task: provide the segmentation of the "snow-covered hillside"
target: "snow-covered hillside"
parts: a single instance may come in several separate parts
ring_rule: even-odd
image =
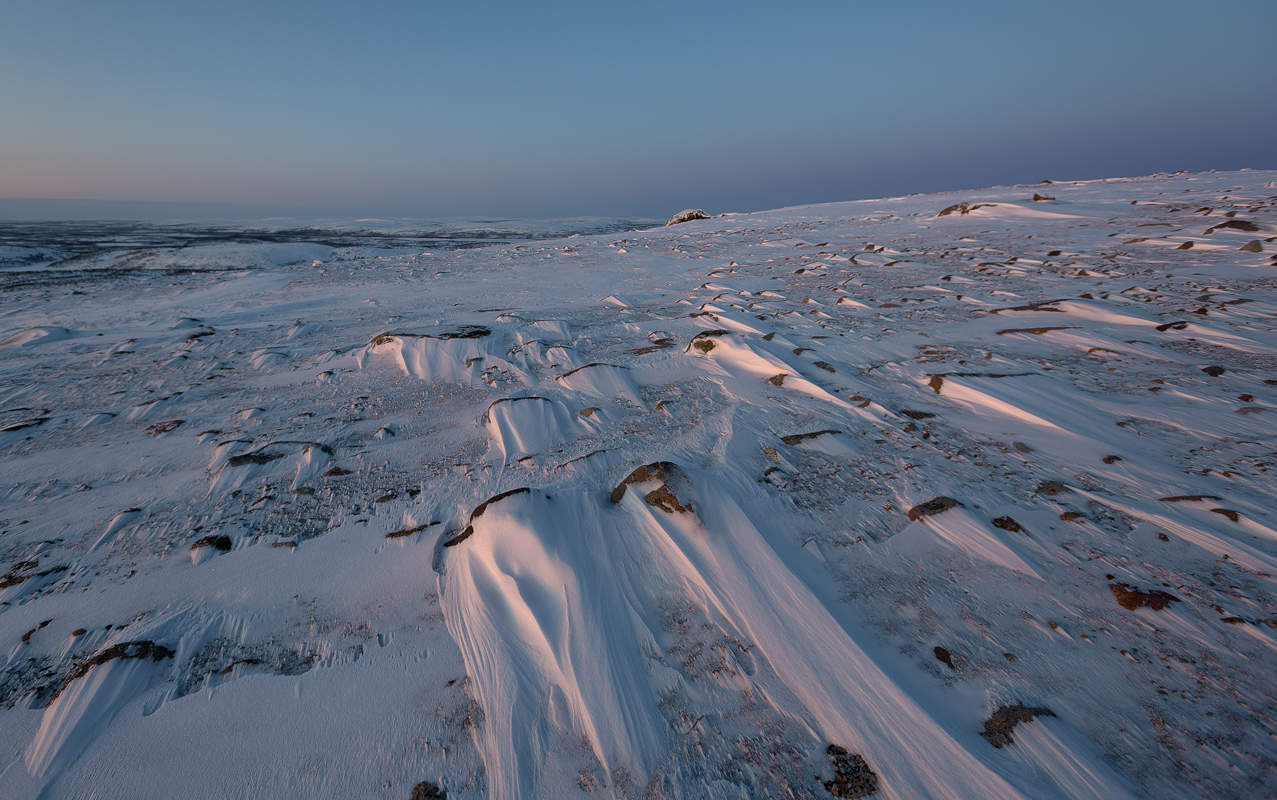
[[[216,272],[162,270],[144,258],[105,277],[15,284],[0,310],[0,797],[741,798],[1261,797],[1277,792],[1277,478],[1277,172],[1231,172],[1035,185],[725,215],[647,231],[425,254],[345,258],[331,248],[201,250]]]

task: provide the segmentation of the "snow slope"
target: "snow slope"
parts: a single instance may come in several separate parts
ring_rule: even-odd
[[[1245,171],[1011,187],[726,215],[661,229],[430,254],[401,252],[332,261],[305,246],[220,248],[208,257],[257,269],[85,280],[12,288],[0,321],[0,797],[408,797],[424,781],[455,798],[1258,797],[1277,791],[1274,416],[1277,411],[1277,173]]]

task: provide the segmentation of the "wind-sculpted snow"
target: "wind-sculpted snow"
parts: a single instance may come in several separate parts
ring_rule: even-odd
[[[988,797],[1269,796],[1277,782],[1271,733],[1277,620],[1272,418],[1277,411],[1277,174],[1243,171],[1014,187],[728,215],[655,230],[441,252],[332,253],[295,243],[265,252],[220,245],[182,255],[217,262],[215,271],[155,269],[155,283],[62,270],[57,283],[13,282],[0,330],[0,797],[229,796],[408,797],[491,798]],[[130,255],[136,266],[170,264],[172,252]]]

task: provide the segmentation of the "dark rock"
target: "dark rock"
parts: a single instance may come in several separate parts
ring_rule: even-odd
[[[847,752],[845,748],[831,743],[826,751],[833,764],[835,775],[834,779],[823,782],[825,787],[834,797],[847,798],[860,798],[867,797],[878,791],[879,778],[861,754]]]
[[[935,515],[963,505],[959,500],[945,496],[940,496],[915,506],[908,511],[908,517],[910,521],[915,521],[923,517]]]
[[[904,409],[899,413],[916,420],[931,418],[936,416],[935,413],[917,410]]]
[[[980,735],[997,748],[1014,743],[1010,733],[1019,723],[1029,722],[1040,716],[1057,716],[1047,708],[1039,707],[1029,707],[1019,704],[1000,707],[984,723],[984,728]]]
[[[986,203],[979,203],[973,204],[966,202],[962,202],[949,206],[940,211],[937,216],[941,217],[956,213],[961,215],[965,215],[977,209],[990,205]]]
[[[273,452],[267,452],[263,450],[259,450],[254,452],[232,456],[227,462],[228,466],[233,467],[237,467],[252,464],[258,465],[265,464],[283,457],[283,453]]]
[[[701,209],[686,209],[672,216],[664,225],[669,226],[690,221],[705,219],[711,218]]]
[[[1205,232],[1206,236],[1217,230],[1222,229],[1231,229],[1249,232],[1255,232],[1259,231],[1259,227],[1255,224],[1246,220],[1231,219],[1208,228]]]
[[[489,506],[511,496],[530,493],[530,487],[522,487],[506,491],[487,499],[473,510],[469,517],[469,523],[464,530],[443,542],[443,547],[451,547],[456,545],[468,538],[474,533],[473,522],[484,514]]]
[[[158,436],[170,432],[183,424],[184,420],[178,419],[156,423],[147,428],[147,433],[153,436]]]
[[[690,352],[694,349],[704,354],[712,350],[716,345],[713,339],[723,336],[728,335],[729,331],[721,329],[711,329],[702,331],[695,335],[684,352]]]
[[[1109,588],[1113,593],[1118,603],[1129,610],[1134,610],[1141,607],[1149,607],[1156,611],[1164,608],[1171,602],[1179,602],[1179,598],[1169,593],[1158,590],[1143,591],[1127,584],[1119,583],[1110,583]]]
[[[933,653],[936,659],[943,663],[952,670],[957,671],[956,667],[953,663],[951,653],[945,648],[941,646],[935,646],[933,649]]]
[[[1044,326],[1042,327],[1018,328],[1004,329],[996,331],[996,335],[1003,335],[1021,333],[1036,335],[1042,335],[1049,332],[1061,330],[1075,329],[1078,326]]]
[[[211,535],[197,539],[191,546],[192,551],[202,547],[209,547],[222,552],[228,552],[232,547],[232,541],[227,535]]]
[[[406,537],[435,525],[442,524],[438,521],[432,521],[416,526],[397,530],[387,533],[384,537],[389,539]]]
[[[447,792],[436,783],[428,781],[423,781],[414,786],[410,796],[410,800],[446,800],[447,796]]]
[[[1021,525],[1010,516],[1003,516],[992,520],[992,524],[997,528],[1013,532],[1019,532],[1023,530]]]
[[[782,442],[788,445],[796,445],[806,440],[815,438],[829,434],[838,434],[842,432],[834,429],[827,429],[806,433],[793,434],[780,437]]]
[[[77,665],[62,682],[53,694],[50,702],[55,699],[75,680],[85,675],[95,667],[117,659],[133,659],[150,660],[155,662],[175,656],[175,651],[149,640],[137,640],[115,644],[101,651]]]

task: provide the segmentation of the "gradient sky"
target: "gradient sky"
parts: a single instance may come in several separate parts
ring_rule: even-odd
[[[687,206],[734,210],[1040,180],[1142,174],[1163,170],[1277,168],[1277,0],[1050,2],[651,2],[336,3],[269,1],[7,0],[0,21],[0,196],[325,205],[367,214],[664,215]]]

